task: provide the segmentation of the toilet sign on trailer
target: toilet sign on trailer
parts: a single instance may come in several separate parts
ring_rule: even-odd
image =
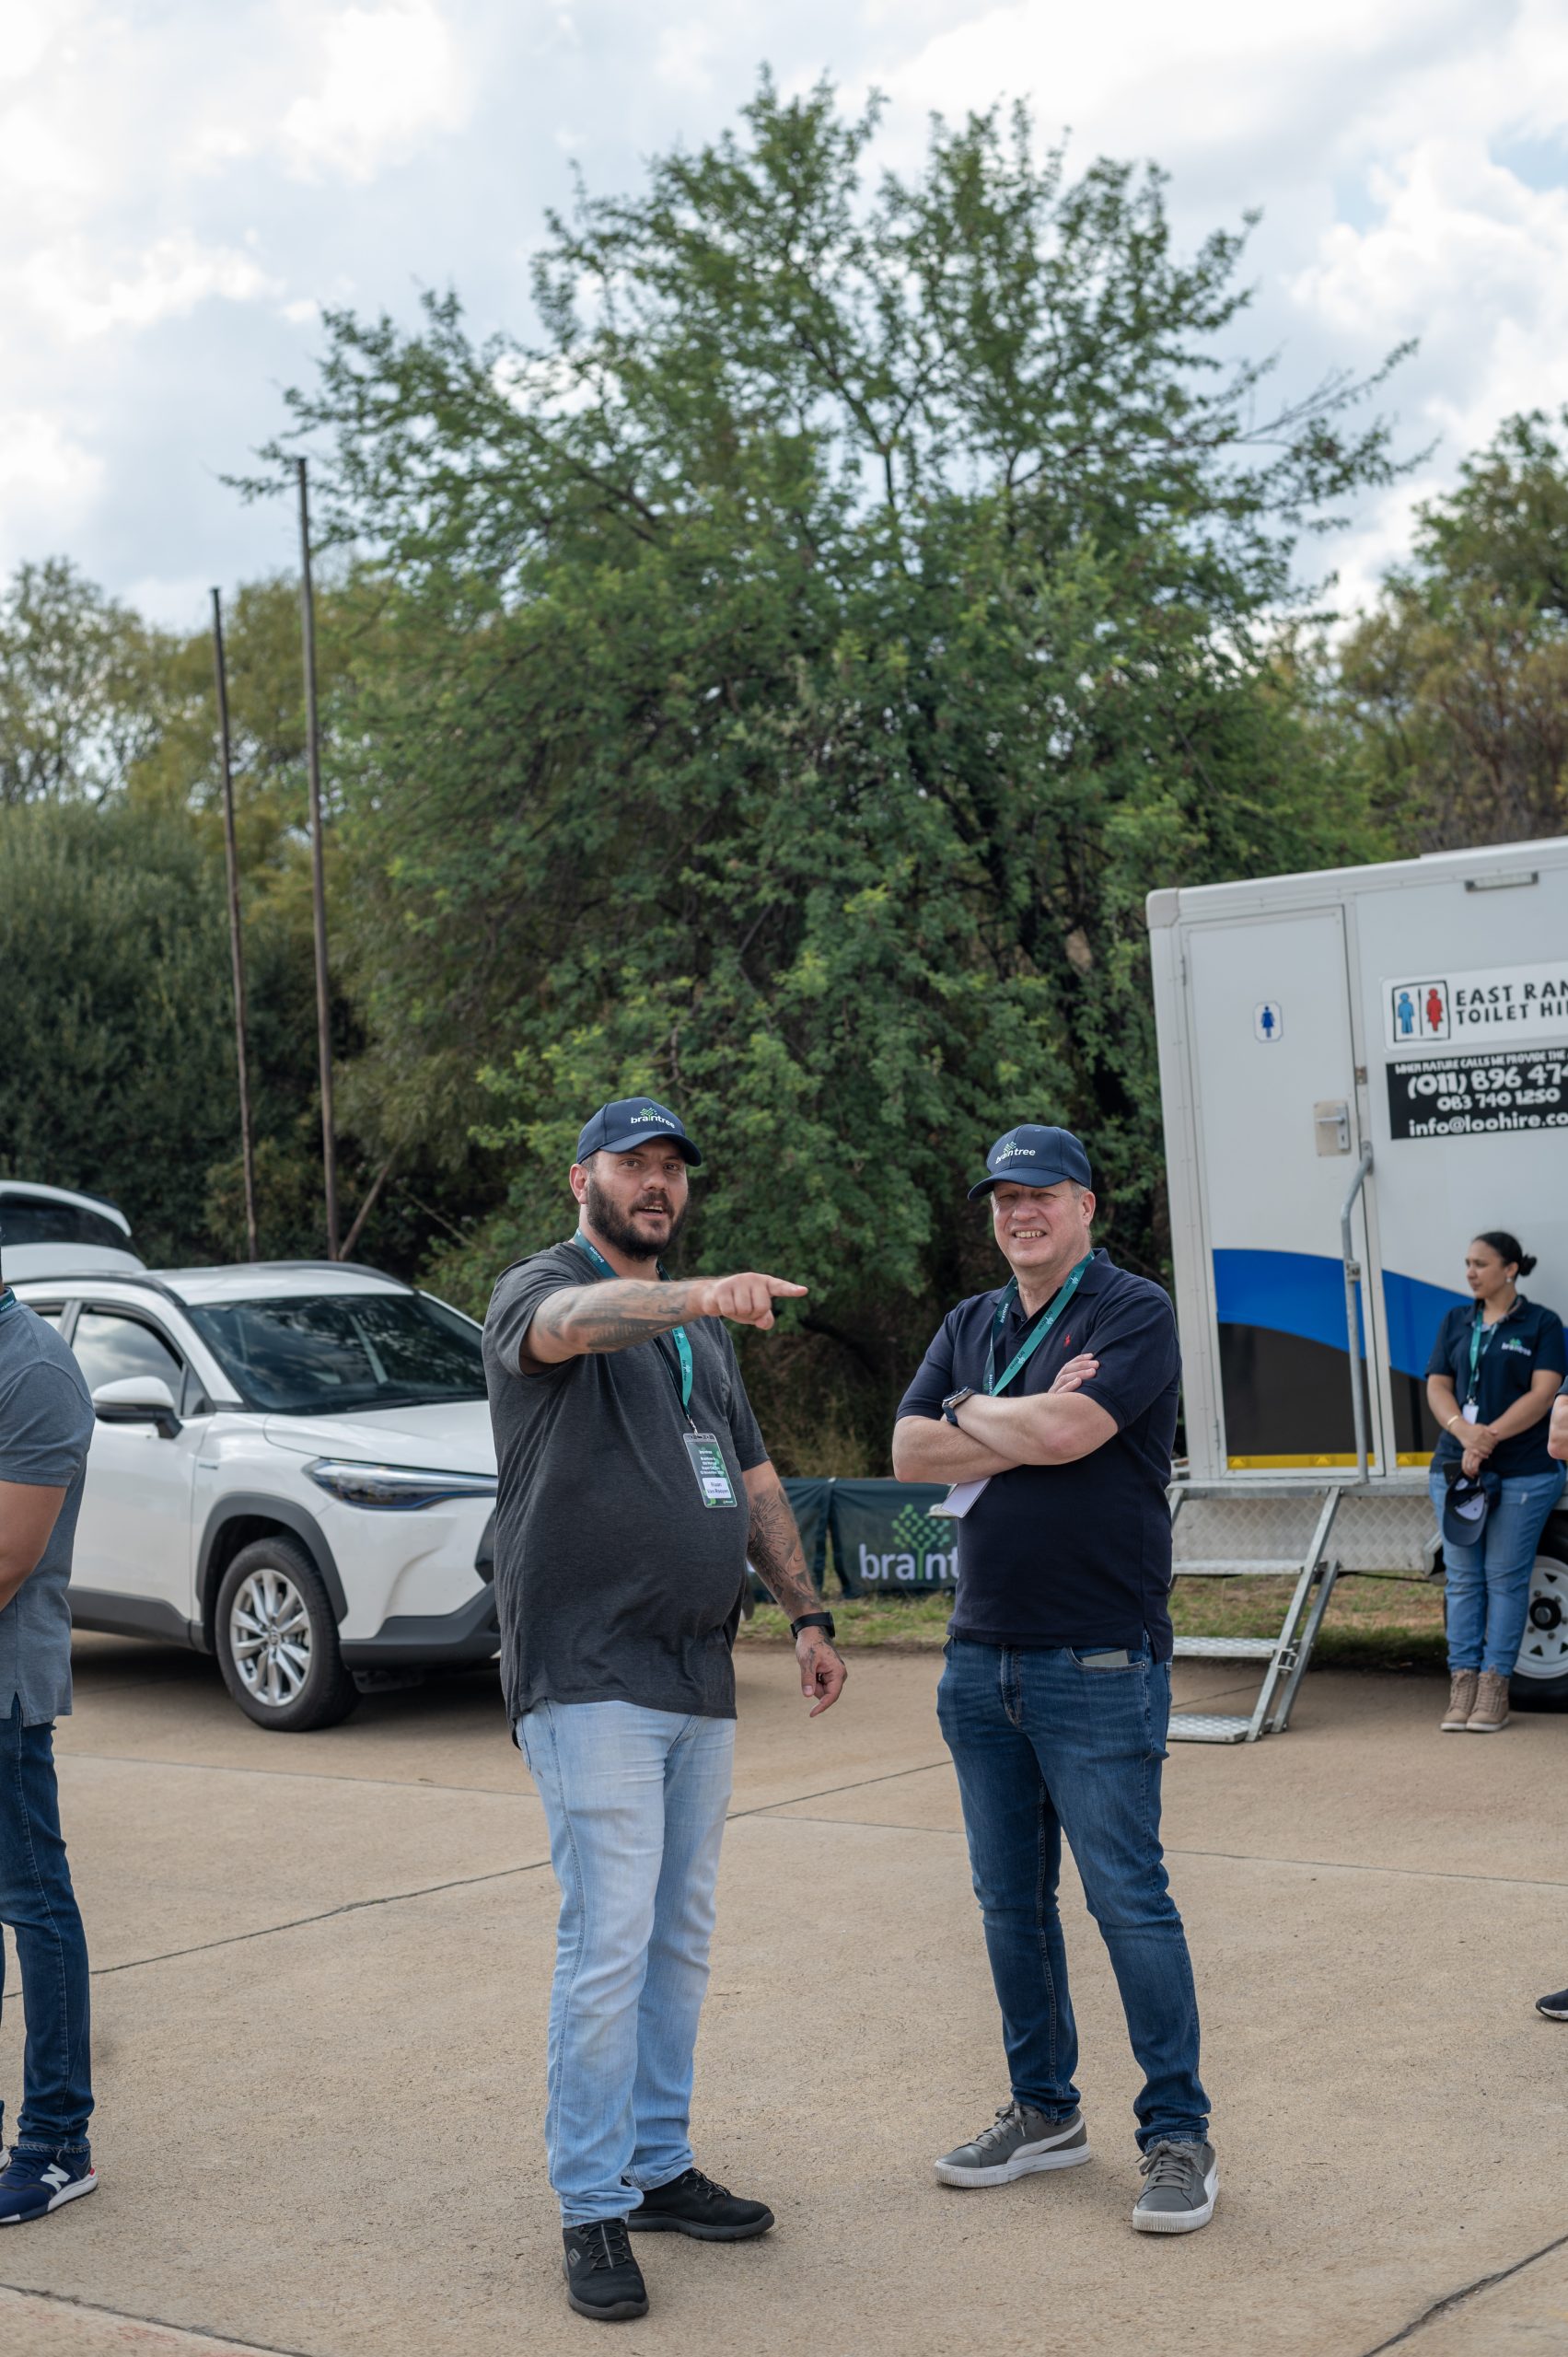
[[[1256,1039],[1270,1044],[1276,1042],[1283,1035],[1283,1014],[1277,1002],[1262,1002],[1254,1006],[1254,1031]]]
[[[1422,975],[1387,981],[1383,987],[1387,1048],[1411,1052],[1425,1046],[1454,1043],[1478,1049],[1528,1046],[1568,1036],[1568,958],[1549,963]]]

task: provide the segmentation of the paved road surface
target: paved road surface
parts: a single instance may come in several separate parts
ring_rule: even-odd
[[[765,2241],[727,2250],[662,2239],[645,2250],[655,2311],[615,2340],[629,2357],[967,2357],[975,2349],[1127,2357],[1214,2350],[1247,2357],[1367,2357],[1397,2338],[1411,2357],[1508,2357],[1568,2347],[1568,2032],[1533,2016],[1532,1996],[1568,1979],[1568,1872],[1562,1799],[1568,1720],[1526,1719],[1497,1739],[1439,1736],[1435,1681],[1323,1673],[1308,1678],[1289,1736],[1248,1751],[1179,1746],[1167,1774],[1173,1876],[1195,1952],[1225,2182],[1215,2224],[1190,2241],[1133,2236],[1132,2070],[1103,1951],[1074,1887],[1067,1900],[1094,2165],[984,2194],[937,2188],[929,2156],[978,2128],[1006,2092],[952,1780],[932,1715],[933,1657],[863,1656],[839,1709],[807,1726],[783,1652],[742,1652],[741,1745],[698,2089],[698,2153],[710,2171],[772,2202],[780,2225]],[[230,1706],[210,1664],[130,1642],[82,1640],[76,1714],[59,1735],[66,1824],[94,1953],[100,2191],[0,2244],[0,2347],[21,2357],[204,2357],[235,2345],[320,2357],[495,2357],[595,2345],[599,2328],[567,2315],[538,2130],[554,1902],[542,1822],[485,1674],[370,1701],[343,1729],[290,1739],[255,1731]],[[15,2105],[21,2027],[13,2004],[0,2032],[0,2075]],[[1183,1666],[1184,1700],[1218,1696],[1225,1670]]]

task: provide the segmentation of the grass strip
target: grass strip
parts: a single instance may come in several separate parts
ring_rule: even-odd
[[[1337,1585],[1313,1655],[1313,1666],[1441,1672],[1446,1664],[1441,1586],[1379,1574],[1343,1574]],[[1171,1601],[1173,1627],[1179,1635],[1272,1637],[1280,1628],[1294,1583],[1289,1578],[1256,1577],[1177,1581]],[[940,1651],[953,1604],[949,1594],[930,1593],[905,1596],[830,1597],[841,1645],[846,1650]],[[777,1608],[761,1605],[739,1630],[739,1643],[788,1642],[788,1622]]]

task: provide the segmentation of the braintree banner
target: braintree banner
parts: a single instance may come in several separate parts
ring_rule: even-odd
[[[827,1588],[829,1538],[839,1586],[845,1595],[905,1595],[954,1587],[957,1576],[957,1524],[931,1516],[929,1507],[947,1494],[947,1484],[905,1483],[891,1480],[790,1479],[784,1483],[800,1529],[805,1555],[819,1592]],[[760,1601],[767,1601],[767,1593],[753,1573],[753,1593]]]

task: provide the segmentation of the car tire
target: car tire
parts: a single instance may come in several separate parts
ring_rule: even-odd
[[[1568,1711],[1568,1518],[1553,1516],[1538,1542],[1525,1635],[1510,1683],[1510,1704],[1517,1712]]]
[[[314,1562],[298,1540],[281,1531],[247,1543],[234,1557],[220,1581],[214,1620],[214,1647],[226,1686],[244,1713],[258,1724],[275,1732],[301,1732],[327,1727],[343,1720],[358,1703],[358,1689],[342,1659],[331,1603]]]

